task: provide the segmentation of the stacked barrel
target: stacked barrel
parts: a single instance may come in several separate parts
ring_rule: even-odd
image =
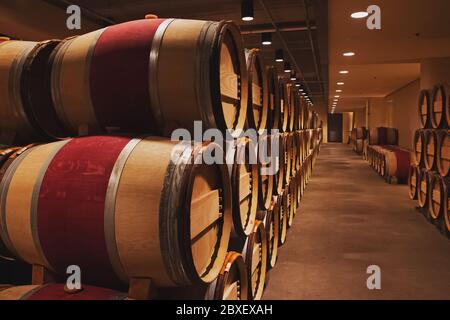
[[[368,138],[368,133],[366,128],[365,127],[362,127],[358,128],[353,128],[350,138],[350,142],[353,151],[360,155],[363,155],[364,147]]]
[[[398,130],[394,128],[378,127],[370,130],[369,133],[368,142],[364,149],[364,157],[375,171],[389,183],[393,183],[406,184],[408,180],[411,154],[409,150],[402,148],[398,146]]]
[[[435,86],[432,90],[422,90],[419,96],[418,110],[420,123],[422,128],[415,132],[413,143],[413,163],[410,169],[409,182],[410,198],[416,200],[421,212],[442,231],[448,235],[450,234],[449,194],[450,182],[449,178],[450,156],[450,139],[449,135],[450,113],[449,105],[450,101],[450,90],[448,85],[440,84]]]
[[[323,134],[318,125],[318,117],[289,80],[277,76],[274,67],[265,65],[257,49],[244,51],[240,30],[234,23],[176,19],[145,19],[119,24],[73,38],[41,42],[5,41],[0,43],[0,143],[4,145],[0,154],[0,283],[10,283],[0,287],[0,299],[86,299],[180,297],[187,291],[191,298],[228,299],[260,299],[265,288],[267,272],[275,266],[279,246],[285,242],[318,155]],[[74,265],[81,268],[83,291],[64,288],[67,267]],[[31,284],[11,273],[19,264],[33,266],[25,269]],[[233,136],[232,143],[221,144],[217,134]],[[4,274],[3,260],[13,264]],[[256,136],[241,134],[252,129]],[[20,288],[11,285],[29,284]]]

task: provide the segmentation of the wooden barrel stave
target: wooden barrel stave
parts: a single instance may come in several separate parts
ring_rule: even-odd
[[[436,146],[436,166],[437,170],[442,177],[448,177],[450,174],[450,130],[442,130],[436,133],[437,148]]]

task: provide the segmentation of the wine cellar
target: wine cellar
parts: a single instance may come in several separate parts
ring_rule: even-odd
[[[431,0],[436,12],[427,11],[431,1],[381,0],[376,5],[358,0],[175,0],[171,1],[117,0],[8,0],[0,3],[0,300],[263,300],[450,299],[450,23],[444,13],[450,10],[448,0]],[[395,17],[401,12],[401,26]]]

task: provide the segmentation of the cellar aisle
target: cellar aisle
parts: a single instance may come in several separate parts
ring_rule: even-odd
[[[280,249],[278,264],[270,273],[269,284],[263,299],[359,299],[450,299],[450,241],[443,236],[414,209],[415,202],[409,200],[407,186],[388,185],[366,163],[347,146],[339,144],[323,145],[320,155],[293,226],[289,232],[286,244]],[[381,290],[368,290],[366,284],[367,276],[366,270],[369,265],[379,265],[381,269]]]

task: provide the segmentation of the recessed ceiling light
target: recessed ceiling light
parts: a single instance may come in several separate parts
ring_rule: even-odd
[[[341,93],[343,91],[339,89],[336,90],[337,93]]]
[[[303,92],[305,90],[303,89],[299,89],[300,92]]]
[[[275,60],[276,62],[280,62],[284,61],[283,52],[283,50],[281,49],[277,49],[275,53]]]
[[[360,12],[355,12],[351,14],[351,17],[355,19],[359,19],[367,17],[369,15],[368,12],[362,11]]]
[[[344,82],[337,82],[337,85],[341,86],[344,85]]]
[[[340,98],[340,96],[338,95],[333,96],[336,98]]]
[[[298,83],[295,84],[296,87],[300,87],[301,85]]]
[[[350,57],[350,56],[354,56],[356,54],[353,52],[347,52],[343,53],[343,56]]]
[[[342,70],[338,72],[341,74],[347,74],[350,72],[347,70]]]

